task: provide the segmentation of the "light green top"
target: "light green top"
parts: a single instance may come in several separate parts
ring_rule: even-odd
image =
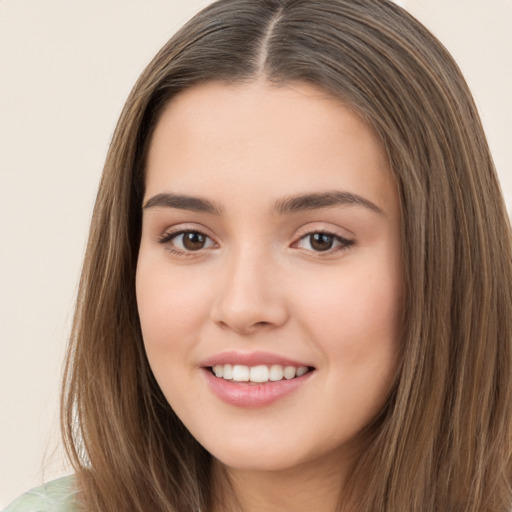
[[[77,492],[74,487],[74,479],[71,475],[53,481],[31,490],[23,494],[8,506],[3,512],[78,512],[76,497]]]

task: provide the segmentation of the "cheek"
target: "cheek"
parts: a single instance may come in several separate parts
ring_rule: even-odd
[[[140,258],[137,270],[136,283],[137,303],[144,342],[151,365],[158,364],[159,357],[165,354],[176,356],[189,349],[197,340],[198,334],[208,317],[209,305],[211,300],[208,283],[204,279],[200,280],[194,278],[189,272],[178,269],[171,273],[165,265],[155,266],[150,262]]]
[[[318,323],[327,328],[332,327],[333,331],[345,332],[348,327],[353,326],[358,330],[374,327],[394,326],[401,310],[401,287],[398,280],[393,276],[386,276],[355,271],[348,276],[332,276],[327,280],[323,280],[316,284],[312,281],[306,285],[310,291],[303,304],[309,312],[308,317],[318,319]]]
[[[371,271],[366,266],[346,273],[338,278],[334,276],[329,280],[321,280],[321,286],[315,287],[315,282],[308,283],[312,292],[309,299],[302,302],[300,307],[303,312],[301,316],[304,328],[317,343],[319,348],[330,363],[342,365],[351,374],[359,369],[377,367],[386,368],[395,360],[401,329],[402,295],[398,269],[392,272],[387,268],[387,272]]]
[[[194,350],[197,345],[201,330],[208,317],[209,288],[204,281],[194,279],[187,270],[177,269],[171,272],[165,262],[158,264],[140,257],[136,277],[136,296],[145,350],[150,366],[159,385],[168,402],[179,409],[182,402],[186,404],[197,392],[190,384]]]
[[[136,292],[138,309],[141,321],[149,329],[154,325],[163,326],[172,324],[178,327],[183,327],[200,312],[200,308],[204,294],[200,282],[179,269],[172,272],[165,265],[153,266],[151,261],[145,261],[141,259],[138,264],[136,278]]]

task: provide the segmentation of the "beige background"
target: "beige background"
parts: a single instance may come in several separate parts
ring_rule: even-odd
[[[0,453],[0,508],[31,486],[67,472],[58,445],[58,383],[92,205],[109,139],[127,94],[143,67],[174,31],[209,0],[0,0]],[[459,62],[473,90],[486,127],[508,203],[512,208],[512,0],[405,0],[398,3],[405,6],[439,36]]]

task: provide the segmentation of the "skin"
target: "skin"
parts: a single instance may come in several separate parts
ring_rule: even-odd
[[[219,493],[224,502],[214,504],[215,510],[228,509],[233,497],[219,483],[227,476],[243,510],[335,510],[344,474],[361,448],[358,434],[381,411],[395,377],[402,305],[399,207],[396,187],[381,143],[375,133],[352,109],[313,86],[300,83],[276,86],[262,80],[236,86],[212,82],[188,89],[170,101],[156,127],[148,153],[142,234],[136,280],[138,306],[145,346],[152,370],[169,403],[196,439],[214,456]],[[264,407],[244,408],[225,403],[215,395],[205,381],[201,361],[226,350],[269,352],[306,363],[315,370],[294,392]],[[375,206],[351,202],[286,212],[276,211],[275,205],[291,196],[335,191],[356,195]],[[217,207],[217,213],[155,204],[155,196],[168,193],[204,198]],[[206,235],[203,248],[184,246],[179,230],[198,230]],[[333,248],[320,252],[309,235],[320,232],[332,233]]]

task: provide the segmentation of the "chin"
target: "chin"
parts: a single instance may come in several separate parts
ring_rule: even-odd
[[[259,454],[246,455],[231,453],[222,458],[216,457],[219,462],[228,469],[243,472],[277,472],[290,470],[302,465],[300,460],[290,458],[288,459],[271,454],[265,451],[259,450]]]
[[[299,444],[273,443],[259,439],[259,440],[248,443],[241,439],[239,443],[231,443],[227,446],[216,446],[214,450],[207,449],[217,461],[227,468],[235,471],[252,472],[285,472],[300,468],[305,469],[310,465],[315,469],[324,464],[338,466],[340,459],[343,455],[340,446],[333,450],[318,446],[308,449],[304,445],[301,450]]]

